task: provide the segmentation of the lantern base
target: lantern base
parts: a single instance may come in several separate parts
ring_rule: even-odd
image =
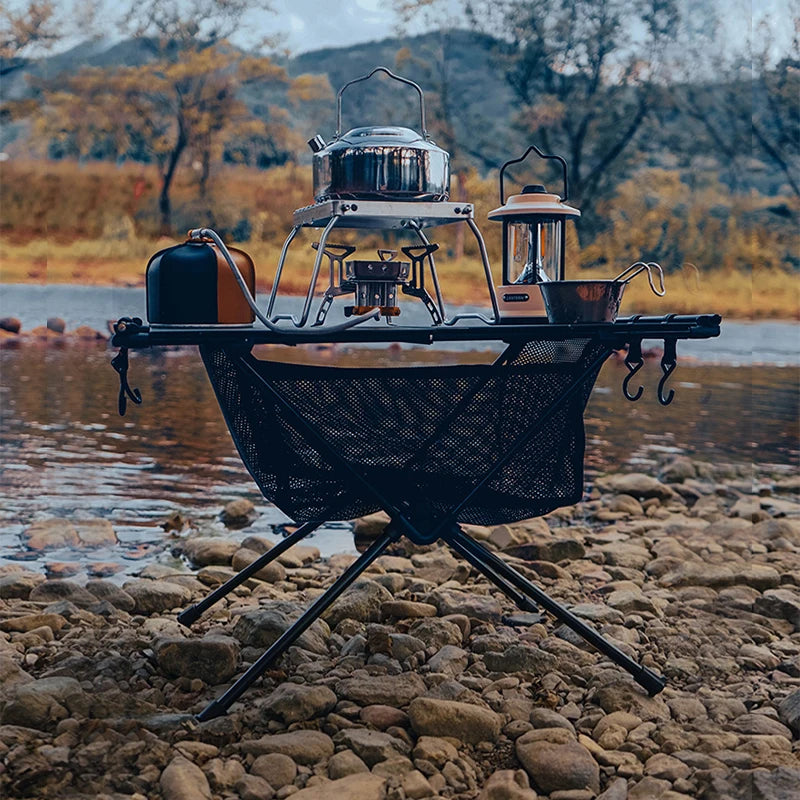
[[[500,317],[503,322],[515,321],[524,322],[547,322],[546,310],[541,292],[537,284],[511,284],[496,286]]]

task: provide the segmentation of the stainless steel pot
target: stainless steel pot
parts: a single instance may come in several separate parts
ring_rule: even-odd
[[[337,94],[337,128],[334,140],[326,145],[318,135],[308,142],[313,151],[313,179],[315,200],[319,202],[330,199],[396,200],[436,201],[447,200],[449,196],[449,154],[434,143],[426,133],[424,95],[416,83],[396,75],[384,67],[377,67],[368,74],[345,84]],[[377,72],[384,72],[390,77],[415,89],[419,96],[422,134],[405,127],[378,126],[358,127],[341,135],[341,100],[343,92],[351,85],[368,79]]]
[[[629,267],[613,280],[580,280],[548,281],[538,284],[542,294],[549,323],[568,324],[585,322],[614,322],[618,315],[624,289],[628,282],[641,272],[646,272],[651,289],[658,297],[665,294],[662,268],[654,262],[637,262]],[[653,280],[653,270],[659,276],[659,285],[657,288]]]

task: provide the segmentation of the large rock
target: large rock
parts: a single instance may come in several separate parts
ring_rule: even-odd
[[[325,734],[315,730],[297,730],[291,732],[265,736],[259,739],[246,741],[240,745],[240,749],[247,753],[258,755],[273,753],[280,753],[293,759],[296,763],[306,765],[313,765],[330,757],[334,751],[334,744],[331,738]]]
[[[645,721],[665,722],[671,719],[670,710],[663,700],[656,697],[648,697],[646,693],[637,686],[626,681],[617,683],[612,683],[599,687],[594,701],[608,714],[619,711],[624,711],[635,715]]]
[[[201,769],[183,756],[175,756],[163,771],[160,778],[159,784],[164,800],[211,800],[212,796],[210,787],[207,778]]]
[[[131,595],[110,581],[102,580],[90,580],[86,584],[85,588],[99,600],[111,603],[115,607],[130,613],[135,610],[136,605],[135,601]]]
[[[237,640],[227,636],[213,635],[201,639],[171,638],[162,639],[155,644],[155,651],[159,666],[168,676],[177,677],[198,678],[211,685],[219,684],[228,680],[235,673],[238,659],[239,647]]]
[[[23,684],[32,682],[34,679],[18,665],[16,661],[2,652],[0,652],[0,691],[1,689],[0,697],[9,697],[12,688]]]
[[[0,575],[0,599],[28,599],[31,591],[39,584],[45,580],[45,576],[41,574],[19,568],[13,571]]]
[[[363,728],[353,728],[340,731],[334,739],[336,744],[344,744],[370,767],[380,762],[406,755],[410,752],[410,746],[403,740],[384,732],[373,731]]]
[[[69,581],[55,579],[46,581],[36,586],[31,592],[29,597],[31,601],[46,603],[55,603],[65,600],[81,608],[86,608],[96,603],[97,599],[94,595],[76,584]]]
[[[326,686],[300,684],[285,682],[273,691],[264,703],[263,708],[275,715],[280,716],[286,724],[305,721],[324,715],[333,709],[337,702],[337,696]]]
[[[335,689],[337,697],[350,700],[364,706],[376,704],[385,705],[397,708],[408,705],[411,701],[425,693],[427,687],[421,677],[415,672],[407,672],[397,675],[386,675],[362,676],[344,679],[336,684]]]
[[[259,756],[255,759],[250,769],[251,773],[266,780],[274,789],[278,790],[294,781],[297,774],[297,766],[291,758],[283,754],[277,753],[271,753]]]
[[[674,491],[669,487],[651,476],[641,473],[630,473],[628,474],[618,474],[597,479],[597,484],[599,488],[619,494],[629,495],[638,499],[644,499],[655,497],[661,500],[666,500],[674,497]]]
[[[477,800],[537,800],[537,794],[530,787],[527,774],[522,770],[499,770],[490,776]]]
[[[75,715],[84,716],[88,713],[89,705],[85,693],[77,680],[70,677],[50,677],[24,683],[16,687],[2,711],[0,719],[4,724],[44,730],[57,721]]]
[[[391,593],[384,587],[372,580],[364,579],[355,582],[351,588],[334,603],[324,616],[333,629],[341,620],[350,619],[362,622],[379,622],[381,618],[381,605],[393,599]]]
[[[778,708],[780,719],[794,732],[796,736],[800,737],[800,690],[795,690],[781,701]]]
[[[516,739],[516,755],[539,789],[546,793],[559,791],[587,789],[595,793],[599,792],[599,766],[587,749],[574,741],[555,743],[538,738],[539,731],[532,731]]]
[[[91,519],[79,520],[74,521],[80,543],[84,547],[97,547],[116,545],[118,541],[114,528],[110,521],[100,518],[89,518]]]
[[[538,535],[531,538],[529,542],[508,547],[503,551],[510,556],[528,561],[558,562],[568,560],[577,560],[583,558],[585,554],[584,545],[578,540],[572,537],[555,537],[551,535],[542,536]]]
[[[136,612],[147,615],[164,612],[175,608],[182,608],[189,604],[192,598],[190,590],[178,584],[163,580],[138,579],[133,581],[126,582],[123,586],[124,591],[133,598]]]
[[[800,593],[787,589],[772,589],[764,592],[762,596],[755,601],[754,608],[756,612],[772,618],[785,619],[793,624],[796,631],[800,629]]]
[[[484,661],[488,669],[493,672],[501,672],[512,673],[525,672],[537,674],[543,674],[555,668],[559,660],[553,655],[534,645],[520,644],[515,644],[501,652],[487,652],[484,656]]]
[[[502,723],[500,716],[489,709],[462,702],[421,697],[412,701],[409,707],[409,719],[414,730],[419,736],[454,737],[468,744],[476,744],[483,741],[494,741],[498,738]]]
[[[703,793],[704,800],[730,800],[734,798],[747,798],[747,800],[795,800],[800,794],[797,789],[800,784],[800,768],[784,766],[780,766],[774,769],[734,770],[730,772],[721,771],[711,775],[710,783]]]
[[[231,560],[234,554],[239,548],[239,544],[224,537],[196,537],[185,541],[183,545],[183,552],[195,566],[221,565],[226,566],[231,564]]]
[[[499,622],[502,616],[502,606],[492,595],[482,595],[443,589],[432,592],[427,598],[429,602],[435,605],[442,616],[454,614],[459,614],[489,622]],[[419,636],[412,628],[412,634]]]
[[[421,619],[410,627],[409,633],[421,640],[429,647],[440,649],[446,645],[461,645],[464,637],[463,631],[456,622],[449,620],[434,618]]]
[[[5,631],[24,632],[28,632],[44,626],[49,627],[52,631],[57,632],[67,624],[67,620],[59,614],[47,613],[41,614],[31,614],[18,617],[11,617],[0,622],[0,630]]]
[[[255,514],[255,508],[252,502],[244,498],[239,498],[227,503],[220,516],[224,524],[230,527],[242,527],[247,525]]]
[[[252,575],[253,578],[263,581],[272,583],[285,580],[286,576],[286,570],[284,566],[277,561],[272,561],[264,566]],[[258,559],[261,554],[256,551],[243,547],[236,550],[233,555],[231,563],[234,570],[238,572],[242,570]]]
[[[24,530],[22,536],[24,542],[31,549],[39,551],[64,547],[73,547],[78,546],[80,542],[77,531],[71,523],[63,519],[52,518],[37,521]]]
[[[239,617],[233,629],[233,635],[246,645],[263,648],[271,646],[292,624],[303,613],[296,605],[286,602],[274,602],[243,614]],[[297,646],[320,655],[326,655],[328,651],[327,643],[330,636],[330,629],[324,620],[316,620],[296,641]]]
[[[385,800],[386,796],[385,788],[387,779],[378,775],[368,774],[354,774],[340,779],[308,787],[290,796],[295,800],[321,800],[329,798],[333,800]]]

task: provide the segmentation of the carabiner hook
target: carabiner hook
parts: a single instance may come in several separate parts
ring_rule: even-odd
[[[664,340],[664,353],[661,360],[661,367],[664,374],[658,384],[658,399],[660,403],[665,406],[669,405],[673,400],[675,393],[674,389],[670,389],[668,395],[664,397],[664,388],[667,380],[677,367],[676,339],[671,337]]]
[[[629,371],[622,384],[622,390],[626,399],[632,402],[639,400],[643,393],[643,386],[640,385],[635,394],[630,393],[628,387],[629,383],[632,378],[642,367],[644,363],[641,347],[641,340],[632,340],[629,345],[628,351],[626,356],[624,362]]]
[[[111,365],[118,372],[120,379],[120,389],[118,399],[118,411],[120,416],[124,416],[126,412],[128,398],[137,405],[142,403],[141,391],[137,388],[131,389],[127,380],[127,373],[129,365],[128,358],[128,348],[123,346],[112,360]]]

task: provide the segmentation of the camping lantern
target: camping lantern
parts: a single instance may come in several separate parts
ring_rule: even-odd
[[[500,207],[490,212],[488,218],[503,222],[503,256],[502,281],[498,289],[498,304],[502,320],[545,318],[545,306],[538,285],[544,282],[564,279],[565,267],[565,220],[581,216],[579,210],[566,204],[567,190],[567,165],[562,157],[544,154],[532,145],[522,157],[506,162],[500,170]],[[520,194],[514,195],[505,200],[503,179],[506,168],[525,159],[532,150],[542,158],[558,160],[563,170],[563,196],[550,193],[540,184],[526,185]]]

